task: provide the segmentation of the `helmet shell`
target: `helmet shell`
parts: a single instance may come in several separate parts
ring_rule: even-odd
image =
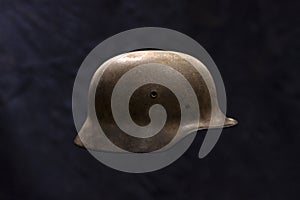
[[[182,53],[170,51],[137,51],[119,55],[110,59],[100,66],[93,76],[89,89],[88,110],[88,116],[83,126],[74,141],[77,145],[98,151],[119,152],[136,152],[141,153],[161,151],[169,148],[186,136],[194,131],[211,128],[220,128],[232,126],[238,123],[236,120],[226,117],[219,108],[215,84],[213,78],[205,65],[197,59],[189,55]]]

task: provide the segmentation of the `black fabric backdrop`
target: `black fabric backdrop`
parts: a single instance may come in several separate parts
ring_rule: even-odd
[[[297,20],[299,8],[296,1],[241,1],[237,0],[209,1],[107,1],[69,1],[47,0],[5,1],[1,0],[0,5],[0,108],[1,136],[0,199],[161,199],[299,199],[298,191],[300,187],[299,136],[298,128],[300,107],[299,60],[299,24]],[[203,138],[201,131],[187,152],[178,160],[171,165],[159,171],[143,174],[131,174],[119,172],[109,168],[98,162],[85,150],[75,147],[72,142],[76,134],[72,116],[71,103],[72,88],[76,73],[85,56],[100,42],[112,35],[125,30],[145,26],[156,26],[174,29],[189,35],[205,47],[217,64],[224,80],[228,102],[228,115],[237,118],[240,124],[236,127],[224,130],[222,136],[212,152],[204,159],[198,159],[197,154]]]

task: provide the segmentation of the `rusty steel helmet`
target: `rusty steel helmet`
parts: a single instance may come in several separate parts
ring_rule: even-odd
[[[229,127],[238,124],[236,120],[226,117],[219,108],[215,84],[213,78],[205,65],[197,59],[187,54],[171,51],[148,50],[144,51],[135,51],[119,55],[110,59],[101,65],[95,73],[90,84],[88,102],[88,115],[85,122],[74,141],[79,146],[92,150],[108,152],[123,152],[144,153],[162,151],[171,147],[186,136],[195,131],[204,129]]]

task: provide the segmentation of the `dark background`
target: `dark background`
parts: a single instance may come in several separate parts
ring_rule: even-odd
[[[0,0],[0,117],[1,127],[0,199],[156,199],[299,199],[298,191],[300,187],[299,136],[298,128],[300,111],[299,56],[299,8],[296,1],[238,1],[240,0],[174,1],[72,1],[47,0],[6,1]],[[72,142],[76,132],[73,122],[71,104],[72,87],[78,69],[85,56],[99,43],[108,37],[125,30],[145,26],[156,26],[169,28],[185,33],[200,43],[210,54],[218,66],[224,80],[228,102],[228,115],[238,119],[239,125],[233,128],[225,129],[218,143],[208,156],[200,160],[197,156],[203,137],[200,131],[192,145],[184,155],[170,166],[155,172],[143,174],[129,174],[116,171],[105,166],[96,160],[85,150],[75,147]]]

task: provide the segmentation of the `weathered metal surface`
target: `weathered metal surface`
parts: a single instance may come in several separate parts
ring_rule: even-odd
[[[226,118],[220,110],[218,106],[216,90],[213,80],[205,66],[193,57],[181,53],[165,51],[138,51],[126,54],[120,57],[112,58],[110,63],[103,72],[101,77],[96,84],[95,93],[89,98],[94,98],[94,106],[97,122],[102,129],[106,137],[115,145],[122,150],[130,152],[150,152],[158,150],[169,144],[177,134],[182,134],[182,137],[187,135],[192,130],[232,126],[238,122],[230,118]],[[143,85],[135,90],[130,98],[129,105],[129,112],[132,119],[138,126],[145,126],[150,123],[149,112],[150,107],[156,104],[162,105],[165,109],[167,114],[167,118],[164,127],[156,134],[150,137],[143,138],[130,135],[119,128],[114,119],[111,107],[111,97],[116,84],[125,73],[137,66],[148,63],[156,63],[168,66],[180,73],[190,84],[196,95],[199,107],[200,121],[191,121],[186,125],[187,129],[183,129],[178,132],[181,120],[181,111],[180,104],[175,94],[168,88],[162,85],[153,83]],[[101,141],[91,138],[96,135],[89,133],[87,137],[82,131],[85,147],[97,150],[103,150]],[[84,146],[77,136],[74,143],[80,146]],[[159,77],[160,72],[156,71]]]

